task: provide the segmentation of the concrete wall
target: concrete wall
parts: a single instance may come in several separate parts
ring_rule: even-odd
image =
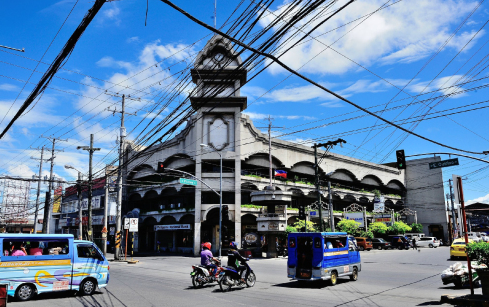
[[[431,157],[427,158],[406,161],[405,182],[407,190],[405,205],[412,210],[417,211],[417,222],[423,224],[423,231],[426,235],[430,234],[428,229],[429,225],[441,225],[446,239],[448,239],[448,226],[445,208],[444,189],[442,173],[442,168],[429,170],[429,162],[441,161],[441,157]]]

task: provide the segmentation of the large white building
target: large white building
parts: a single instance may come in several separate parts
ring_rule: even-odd
[[[166,249],[199,253],[201,242],[208,241],[213,242],[213,249],[217,249],[219,210],[219,197],[199,182],[197,186],[179,184],[178,177],[162,176],[156,173],[157,162],[163,162],[167,168],[178,169],[192,174],[219,191],[219,159],[221,154],[223,161],[223,204],[229,207],[229,221],[223,224],[223,246],[231,240],[241,242],[244,235],[249,232],[258,232],[256,220],[261,210],[246,205],[251,204],[250,192],[258,190],[263,190],[269,183],[268,136],[256,128],[248,116],[241,112],[247,108],[247,98],[240,95],[239,87],[246,82],[247,71],[238,67],[242,59],[221,36],[214,36],[199,54],[191,72],[199,94],[190,98],[195,113],[181,132],[172,139],[151,149],[149,154],[141,154],[129,145],[128,156],[140,155],[126,167],[127,183],[147,181],[148,185],[136,188],[127,188],[123,211],[140,217],[140,228],[137,241],[139,250],[154,250],[158,244]],[[387,165],[381,165],[329,152],[319,167],[322,174],[330,174],[334,210],[342,210],[353,203],[367,207],[368,212],[373,210],[374,189],[384,194],[386,207],[398,211],[407,207],[417,211],[418,222],[423,223],[424,231],[438,237],[448,238],[441,169],[429,170],[427,163],[440,159],[433,158],[408,161],[406,171]],[[288,180],[275,180],[276,189],[294,192],[286,216],[290,224],[297,219],[297,209],[299,202],[308,205],[316,201],[317,196],[314,185],[314,150],[309,147],[286,141],[272,138],[273,169],[287,170]],[[415,217],[409,216],[407,221],[412,223]],[[200,145],[207,144],[211,151]],[[323,196],[326,201],[329,197],[325,192]]]

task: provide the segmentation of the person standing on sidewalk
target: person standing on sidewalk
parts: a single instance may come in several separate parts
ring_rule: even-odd
[[[417,250],[418,249],[416,244],[416,240],[413,236],[412,243],[412,247],[413,251],[415,248]]]

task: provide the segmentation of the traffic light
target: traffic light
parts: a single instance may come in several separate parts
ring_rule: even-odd
[[[397,168],[400,169],[406,169],[406,165],[405,156],[404,150],[397,150],[396,152],[397,164]]]
[[[227,205],[223,205],[222,208],[222,221],[229,221],[229,207]]]
[[[164,163],[162,162],[158,162],[157,167],[157,173],[163,173],[165,168],[164,165]]]
[[[305,219],[306,217],[305,210],[305,206],[303,205],[299,205],[299,219]]]

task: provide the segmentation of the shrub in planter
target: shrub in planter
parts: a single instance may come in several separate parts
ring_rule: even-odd
[[[483,295],[489,296],[489,243],[484,242],[479,242],[468,243],[466,250],[467,254],[471,260],[475,260],[480,265],[485,265],[487,268],[481,268],[475,269],[481,281]]]

